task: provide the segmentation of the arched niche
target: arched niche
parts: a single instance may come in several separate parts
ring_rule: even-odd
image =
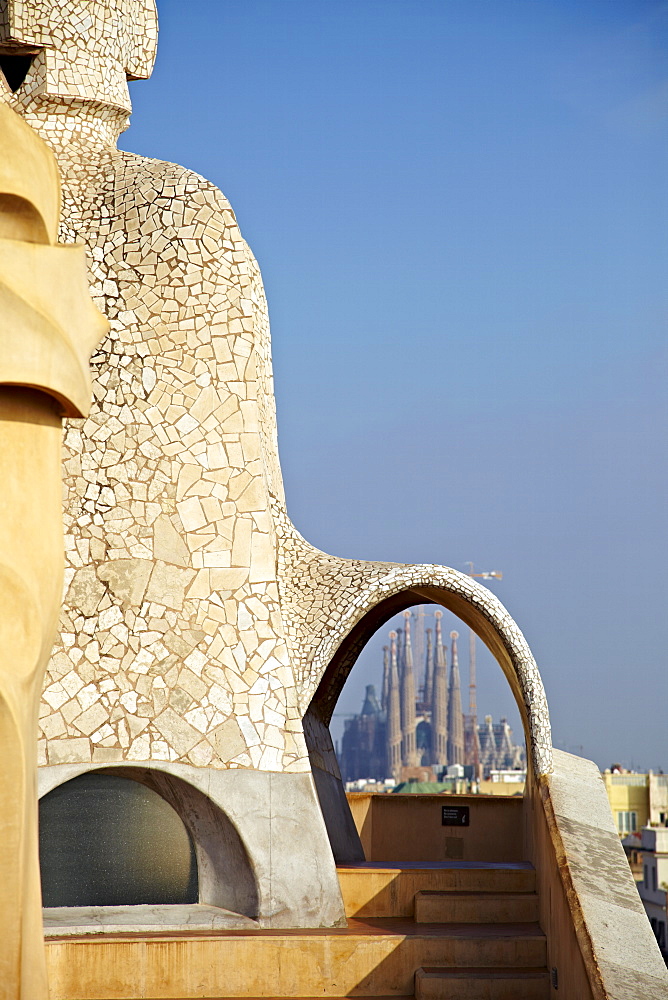
[[[72,779],[54,789],[39,802],[40,859],[43,905],[47,907],[73,907],[196,903],[198,899],[197,863],[193,842],[184,824],[174,809],[155,791],[127,777],[90,772]]]
[[[47,886],[44,905],[114,905],[131,905],[137,902],[201,902],[252,918],[258,914],[258,891],[252,864],[237,830],[226,814],[201,791],[183,779],[153,767],[120,766],[99,768],[81,765],[78,774],[48,789],[40,801],[40,829],[43,881]],[[54,836],[75,835],[74,843],[64,851],[70,868],[78,855],[85,868],[86,839],[96,828],[102,844],[112,848],[114,857],[113,872],[122,888],[128,884],[122,869],[136,871],[145,863],[155,872],[153,883],[145,886],[152,898],[139,899],[129,891],[117,893],[105,891],[105,897],[87,901],[84,892],[70,893],[68,902],[54,903],[50,887],[57,876],[52,870],[48,851],[57,856]],[[102,806],[99,791],[106,781],[110,793]],[[174,865],[179,878],[168,879],[166,864]],[[163,876],[166,890],[160,899],[157,884]],[[112,785],[119,791],[115,815]],[[124,810],[129,822],[124,836],[122,818]],[[76,824],[83,828],[79,836]]]
[[[329,731],[329,724],[343,686],[362,649],[376,631],[397,614],[416,604],[438,604],[451,611],[473,630],[491,651],[506,676],[520,713],[527,746],[528,781],[552,771],[552,748],[549,716],[544,688],[535,661],[520,629],[495,595],[466,575],[445,567],[427,566],[394,567],[386,578],[375,583],[342,618],[339,629],[329,633],[314,653],[313,666],[319,665],[320,680],[304,717],[304,730],[317,790],[335,858],[340,861],[361,861],[363,854],[346,800]]]

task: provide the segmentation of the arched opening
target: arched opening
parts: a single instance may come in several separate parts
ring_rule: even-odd
[[[343,687],[329,726],[345,792],[475,792],[522,793],[526,767],[526,757],[522,726],[510,688],[491,653],[455,615],[434,604],[418,604],[389,620],[365,645]]]
[[[51,785],[40,800],[40,858],[45,906],[69,906],[204,903],[254,920],[258,915],[259,895],[253,866],[237,829],[225,812],[190,782],[159,768],[121,765],[92,770],[82,764],[80,774],[61,784]]]
[[[55,788],[40,801],[39,822],[42,890],[44,907],[71,907],[195,903],[198,899],[197,861],[191,836],[175,810],[155,791],[136,781],[120,776],[93,772],[81,775]]]
[[[317,654],[326,666],[304,718],[305,733],[316,785],[335,857],[341,861],[362,861],[364,855],[348,806],[333,748],[329,726],[343,686],[362,649],[374,633],[395,615],[416,604],[438,604],[454,613],[480,637],[502,668],[518,708],[526,739],[529,762],[528,777],[551,771],[551,742],[549,720],[543,687],[533,657],[520,631],[502,606],[490,592],[461,574],[443,567],[402,567],[408,586],[392,581],[394,592],[389,593],[387,582],[369,592],[364,606],[353,610],[335,636],[326,638]]]

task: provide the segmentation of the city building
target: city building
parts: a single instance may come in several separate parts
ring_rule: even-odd
[[[377,697],[375,685],[367,685],[361,712],[346,719],[338,756],[342,780],[347,783],[363,780],[381,782],[389,778],[396,782],[433,780],[454,766],[473,768],[486,780],[492,772],[517,772],[524,777],[525,759],[524,748],[514,744],[512,730],[504,717],[494,724],[491,714],[475,726],[476,742],[472,740],[471,716],[463,714],[462,708],[457,631],[451,632],[449,647],[443,642],[441,611],[434,612],[435,627],[424,630],[424,657],[421,674],[416,675],[410,611],[404,612],[404,628],[389,632],[389,645],[384,647],[384,654],[381,696]],[[431,779],[423,777],[423,769],[430,769]],[[425,613],[414,616],[421,623]],[[467,777],[475,778],[473,770]]]
[[[641,836],[642,880],[637,883],[640,896],[664,959],[668,960],[668,916],[667,909],[668,887],[668,828],[664,827],[642,827]]]
[[[629,772],[623,771],[619,765],[613,765],[611,769],[605,771],[602,775],[617,829],[621,837],[637,832],[647,825],[666,825],[668,821],[668,775],[661,774]]]

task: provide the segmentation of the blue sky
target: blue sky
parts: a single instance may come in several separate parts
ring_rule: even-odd
[[[131,85],[135,114],[122,148],[181,163],[217,183],[229,198],[263,270],[271,315],[281,456],[291,517],[311,542],[337,555],[500,569],[505,579],[492,587],[521,625],[537,658],[547,690],[555,743],[597,760],[668,769],[665,735],[668,698],[666,586],[667,402],[668,138],[668,4],[663,0],[242,0],[158,0],[161,34],[153,79]],[[479,713],[515,714],[500,670],[480,652]],[[364,683],[377,680],[380,638],[357,665],[338,706],[341,712],[357,711]]]

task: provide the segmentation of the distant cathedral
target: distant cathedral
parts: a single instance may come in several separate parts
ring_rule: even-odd
[[[390,778],[400,781],[405,769],[429,766],[436,775],[452,764],[472,764],[477,775],[487,775],[491,770],[524,768],[524,749],[513,744],[512,731],[505,718],[494,724],[490,715],[479,726],[472,716],[463,715],[456,631],[450,633],[450,671],[448,679],[447,656],[441,629],[442,611],[435,611],[435,629],[427,628],[423,683],[417,692],[411,635],[411,611],[405,611],[405,628],[389,632],[390,645],[384,648],[383,676],[380,703],[374,685],[368,685],[361,713],[346,720],[339,755],[339,764],[343,781],[366,779],[381,781]]]

